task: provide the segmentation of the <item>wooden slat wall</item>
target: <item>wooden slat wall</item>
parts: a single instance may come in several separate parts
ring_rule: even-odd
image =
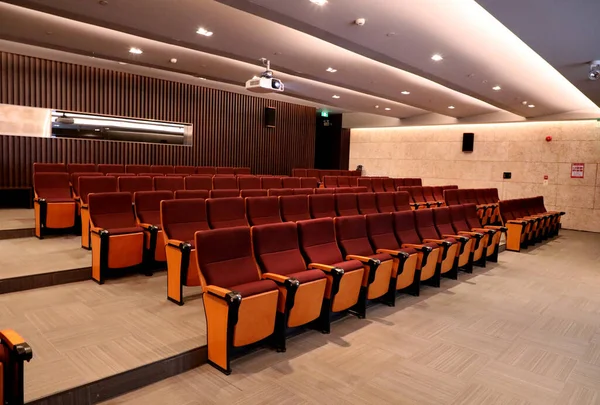
[[[187,84],[120,72],[0,52],[0,103],[166,121],[193,123],[193,146],[166,145],[126,142],[45,138],[0,135],[0,157],[1,161],[0,188],[31,186],[33,162],[93,162],[98,163],[247,166],[255,173],[270,174],[290,174],[293,167],[313,167],[314,156],[316,112],[314,108],[260,98]],[[264,109],[267,105],[277,108],[277,128],[264,127]]]

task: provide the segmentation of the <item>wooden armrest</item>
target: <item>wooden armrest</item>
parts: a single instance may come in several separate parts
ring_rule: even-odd
[[[228,293],[232,292],[231,290],[213,285],[210,285],[206,287],[206,292],[210,293],[219,297],[224,298],[226,297]]]
[[[517,220],[509,220],[505,222],[508,224],[517,224],[522,225],[527,221]]]
[[[438,239],[437,239],[424,239],[423,242],[428,243],[434,243],[441,244],[446,241]]]
[[[308,266],[309,269],[316,269],[321,270],[326,272],[330,272],[336,267],[329,265],[327,265],[319,263],[310,263]]]
[[[185,243],[185,242],[180,240],[174,239],[169,239],[167,242],[167,246],[170,246],[179,249],[181,245]]]
[[[283,275],[272,273],[266,273],[262,274],[262,279],[268,279],[274,281],[278,283],[284,283],[285,281],[289,279],[289,277]]]
[[[25,341],[23,337],[18,334],[18,333],[11,329],[6,329],[1,331],[0,332],[0,338],[11,350],[15,347],[13,346],[20,344],[25,343]]]
[[[464,235],[460,235],[460,233],[459,231],[459,235],[445,234],[442,235],[443,238],[451,238],[460,239],[464,237]]]
[[[377,249],[376,253],[380,254],[399,255],[407,252],[401,252],[396,250],[386,249]]]
[[[90,230],[91,233],[99,234],[105,229],[98,227],[92,227]]]
[[[150,230],[154,228],[158,229],[159,228],[155,225],[146,223],[138,223],[139,226],[146,230]]]
[[[367,263],[373,259],[370,258],[365,256],[353,255],[347,255],[346,258],[346,260],[356,260],[360,261],[364,263]]]

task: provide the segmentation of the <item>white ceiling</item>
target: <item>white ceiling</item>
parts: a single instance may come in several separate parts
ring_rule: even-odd
[[[600,116],[600,109],[559,73],[473,0],[422,0],[418,2],[401,0],[331,0],[322,8],[306,0],[169,0],[109,0],[106,6],[95,0],[26,0],[0,3],[0,38],[102,59],[128,62],[130,67],[150,67],[205,78],[238,86],[262,70],[258,58],[269,57],[277,76],[285,82],[287,95],[328,109],[383,115],[418,122],[420,116],[432,121],[460,122],[478,117],[497,117],[501,112],[504,119],[515,120],[576,112],[581,116]],[[215,33],[211,38],[194,33],[200,25]],[[143,48],[143,55],[130,55],[127,50],[132,46]],[[361,28],[351,23],[358,17],[367,18],[367,24]],[[434,63],[430,58],[433,53],[441,53],[445,59]],[[524,100],[536,105],[532,109],[520,103]],[[336,73],[325,72],[329,66],[339,69]],[[500,92],[490,88],[497,84],[503,87]],[[178,58],[177,64],[170,64],[170,58]],[[402,90],[409,90],[411,95],[401,95]]]

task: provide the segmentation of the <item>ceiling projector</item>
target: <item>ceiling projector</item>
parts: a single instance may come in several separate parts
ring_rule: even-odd
[[[246,89],[252,92],[259,93],[280,92],[284,92],[284,85],[281,80],[273,77],[273,73],[270,69],[270,61],[264,58],[260,59],[267,68],[259,77],[255,76],[251,79],[246,82]]]
[[[600,60],[596,60],[591,62],[590,67],[589,76],[588,74],[589,79],[595,81],[600,79]]]

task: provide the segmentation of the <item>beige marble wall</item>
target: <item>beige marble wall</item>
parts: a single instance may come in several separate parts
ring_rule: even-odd
[[[497,187],[501,198],[505,199],[540,195],[544,196],[547,209],[560,209],[568,213],[563,219],[564,228],[600,232],[600,122],[589,120],[537,123],[524,123],[383,128],[369,129],[355,129],[351,130],[350,167],[362,164],[366,175],[384,175],[396,177],[421,177],[426,185],[456,184],[463,188]],[[475,132],[474,152],[464,154],[461,150],[463,132]],[[570,179],[571,163],[585,163],[585,179]],[[506,171],[512,172],[512,180],[502,180],[502,174]],[[544,139],[549,135],[554,138],[550,143]],[[548,182],[544,185],[544,175],[548,175]]]

